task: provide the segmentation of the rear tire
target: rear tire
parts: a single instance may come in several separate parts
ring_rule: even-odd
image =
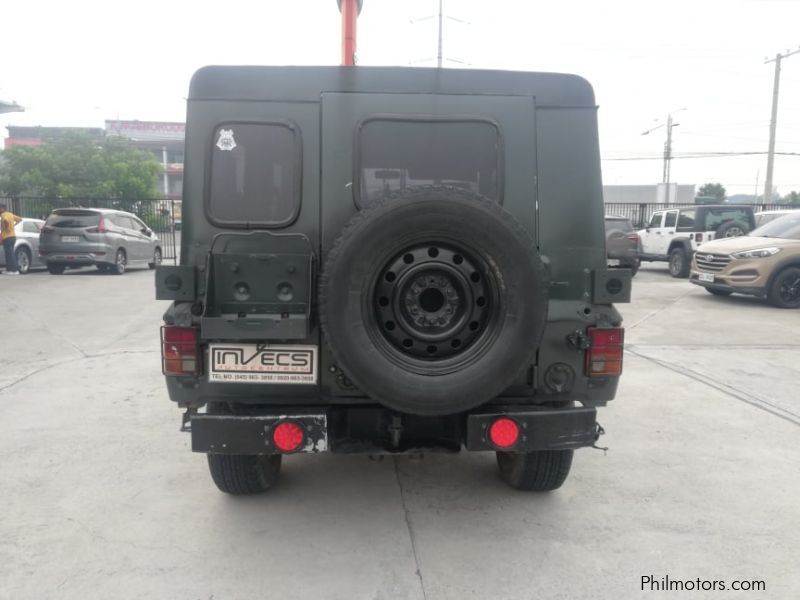
[[[15,255],[17,266],[17,271],[21,274],[26,274],[29,272],[32,261],[31,253],[29,249],[25,247],[20,247],[15,250]]]
[[[707,292],[716,296],[726,297],[731,295],[732,293],[731,291],[715,289],[713,288],[705,288]]]
[[[545,450],[526,453],[497,452],[496,455],[501,479],[510,486],[518,490],[543,492],[558,489],[565,481],[570,473],[574,450]]]
[[[689,274],[689,259],[686,251],[682,248],[678,247],[669,252],[669,271],[671,276],[677,278],[686,278]]]
[[[210,474],[215,484],[220,491],[234,495],[245,495],[265,492],[272,487],[277,480],[280,471],[282,455],[235,455],[207,454]]]
[[[800,267],[787,267],[777,274],[770,285],[767,298],[772,305],[781,308],[800,308]]]
[[[112,265],[110,265],[110,272],[115,275],[121,275],[125,273],[127,263],[127,259],[126,252],[121,248],[117,250],[115,257],[115,263]]]
[[[48,263],[47,268],[48,272],[53,275],[59,275],[63,274],[66,268],[65,265],[60,264]]]

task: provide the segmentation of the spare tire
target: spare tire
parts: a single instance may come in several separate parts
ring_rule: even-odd
[[[717,229],[715,233],[715,238],[737,237],[742,236],[748,233],[749,227],[745,224],[738,221],[730,220],[722,223]]]
[[[407,189],[361,211],[345,227],[328,255],[320,279],[319,295],[321,328],[336,364],[360,390],[374,400],[397,411],[422,415],[447,415],[471,409],[501,394],[525,368],[531,366],[545,327],[548,295],[545,269],[532,238],[518,222],[496,202],[461,189],[435,186]]]

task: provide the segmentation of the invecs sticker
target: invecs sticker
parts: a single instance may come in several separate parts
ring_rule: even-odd
[[[210,364],[209,382],[246,383],[295,384],[311,385],[316,384],[318,379],[317,358],[318,350],[317,346],[305,345],[232,344],[231,344],[210,344],[209,349]]]

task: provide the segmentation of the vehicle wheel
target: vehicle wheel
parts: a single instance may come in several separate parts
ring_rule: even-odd
[[[220,491],[234,495],[245,495],[265,492],[273,486],[278,478],[282,461],[282,455],[235,455],[207,454],[209,470],[213,481]],[[225,403],[209,403],[206,414],[237,414]]]
[[[768,299],[770,303],[779,308],[800,308],[800,267],[787,267],[778,273],[774,278],[768,292]]]
[[[409,188],[359,212],[344,229],[328,254],[319,283],[321,326],[336,363],[357,388],[376,401],[401,412],[425,415],[447,415],[470,409],[502,393],[533,360],[544,329],[547,305],[547,286],[543,263],[528,232],[498,203],[465,190],[439,186]]]
[[[29,249],[25,247],[20,247],[15,250],[15,256],[18,268],[18,272],[21,274],[25,274],[29,272],[32,260],[31,254]]]
[[[162,260],[162,251],[159,247],[155,248],[152,262],[148,263],[148,267],[151,269],[155,269],[159,265],[161,264]]]
[[[551,491],[560,487],[566,480],[570,471],[573,457],[573,450],[547,450],[527,453],[496,452],[499,470],[502,480],[513,488],[526,491]]]
[[[745,224],[737,221],[728,221],[721,224],[717,229],[715,233],[715,238],[739,237],[744,235],[749,231],[749,227]]]
[[[112,265],[110,265],[110,273],[117,275],[121,275],[125,273],[127,262],[126,252],[122,249],[118,249],[115,256],[115,263]]]
[[[47,263],[47,269],[49,273],[55,275],[59,275],[63,274],[66,268],[65,265],[52,263]]]
[[[712,288],[705,288],[707,292],[708,292],[714,295],[719,296],[726,297],[731,295],[732,293],[731,291],[723,290]]]
[[[669,271],[673,278],[686,278],[689,274],[689,259],[686,251],[682,248],[679,247],[672,250],[669,255]]]

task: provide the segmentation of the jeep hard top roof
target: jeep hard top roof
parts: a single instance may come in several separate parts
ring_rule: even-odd
[[[246,100],[275,99],[318,102],[320,92],[403,93],[419,93],[489,95],[535,95],[537,106],[557,106],[596,107],[592,86],[584,79],[575,75],[555,73],[540,73],[462,69],[446,69],[395,67],[320,67],[292,66],[288,67],[262,66],[208,66],[200,69],[193,76],[190,87],[189,100]]]

